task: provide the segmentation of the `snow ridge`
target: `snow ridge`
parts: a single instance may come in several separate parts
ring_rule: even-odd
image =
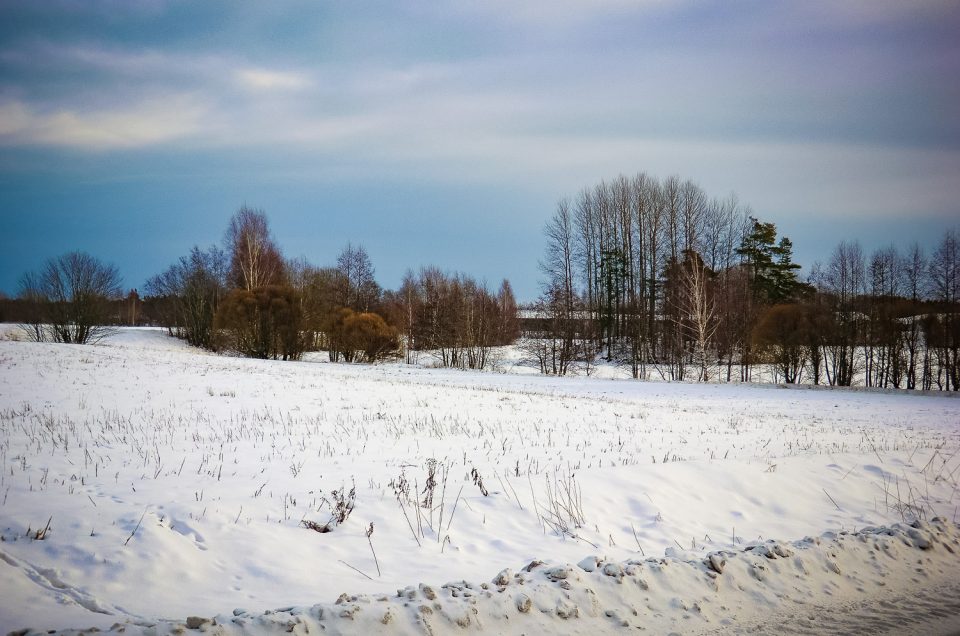
[[[214,634],[314,633],[341,634],[438,634],[482,631],[501,634],[542,633],[610,633],[629,628],[661,633],[835,633],[864,632],[935,633],[960,628],[960,525],[941,518],[810,537],[788,543],[772,540],[747,545],[742,549],[699,553],[669,549],[663,557],[610,561],[601,556],[589,556],[577,564],[531,562],[517,571],[503,570],[488,583],[452,582],[437,587],[422,584],[398,590],[395,595],[343,594],[334,602],[304,607],[286,607],[254,615],[238,608],[229,614],[147,624],[117,623],[107,633],[182,634],[188,629]],[[93,630],[63,630],[60,634],[92,634]],[[26,629],[21,635],[46,633]]]

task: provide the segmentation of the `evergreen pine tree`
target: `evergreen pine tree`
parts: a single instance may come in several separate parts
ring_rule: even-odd
[[[752,288],[756,298],[767,303],[774,304],[788,301],[805,292],[809,287],[798,280],[797,275],[800,266],[792,261],[792,243],[789,238],[783,237],[776,243],[777,232],[775,224],[762,222],[751,216],[752,230],[743,240],[736,252],[745,259],[750,271]]]

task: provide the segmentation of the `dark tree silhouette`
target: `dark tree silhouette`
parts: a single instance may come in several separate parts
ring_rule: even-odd
[[[37,313],[24,324],[24,330],[32,339],[77,344],[95,343],[112,332],[111,321],[111,302],[119,299],[122,293],[120,276],[116,266],[105,264],[85,252],[71,252],[49,260],[38,273],[26,273],[20,280],[20,297],[34,305]]]

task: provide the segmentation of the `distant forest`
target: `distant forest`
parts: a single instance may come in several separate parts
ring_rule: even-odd
[[[871,387],[959,390],[958,353],[960,342],[960,249],[956,230],[947,231],[929,256],[918,244],[901,253],[892,244],[866,256],[857,242],[840,242],[826,263],[814,265],[806,281],[799,280],[791,240],[777,235],[776,225],[758,220],[733,197],[723,200],[709,198],[697,184],[673,176],[660,181],[642,173],[630,178],[622,176],[583,190],[574,200],[561,200],[545,229],[547,244],[541,267],[546,280],[534,313],[540,320],[528,343],[544,372],[564,374],[573,362],[601,358],[629,365],[634,377],[649,377],[650,372],[671,380],[752,380],[756,364],[774,365],[780,381],[849,386],[856,383]]]
[[[0,298],[0,321],[17,323],[33,340],[73,343],[96,342],[117,325],[155,325],[198,347],[262,358],[297,360],[307,351],[326,350],[333,361],[372,362],[395,357],[414,363],[420,351],[430,351],[443,366],[487,369],[495,347],[517,343],[542,373],[565,375],[602,362],[627,366],[635,378],[708,381],[753,381],[758,364],[774,369],[777,382],[955,391],[960,389],[960,248],[957,230],[948,230],[929,253],[916,243],[902,252],[892,245],[865,254],[857,242],[840,242],[826,263],[815,263],[806,279],[800,279],[791,241],[737,200],[710,198],[696,183],[673,176],[661,180],[642,174],[605,181],[559,202],[545,229],[541,292],[533,304],[520,309],[507,279],[493,290],[468,275],[427,267],[407,272],[398,290],[384,290],[376,281],[374,266],[362,245],[347,244],[332,265],[320,266],[283,256],[263,211],[243,206],[230,218],[221,246],[196,247],[146,282],[142,292],[121,289],[119,270],[85,253],[67,253],[22,276],[16,298]]]

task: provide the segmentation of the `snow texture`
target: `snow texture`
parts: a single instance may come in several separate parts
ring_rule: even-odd
[[[496,633],[619,631],[624,623],[655,633],[892,631],[934,633],[960,629],[957,511],[960,470],[960,401],[946,397],[843,391],[787,391],[748,385],[705,385],[511,375],[427,369],[395,364],[368,366],[247,360],[201,353],[152,329],[126,329],[96,347],[0,341],[0,630],[94,628],[166,634],[189,628],[222,633],[286,631],[442,633],[481,629]],[[331,522],[336,504],[355,488],[352,513],[341,523]],[[329,525],[330,532],[313,532],[301,522]],[[815,536],[792,544],[768,540]]]
[[[346,634],[433,634],[484,631],[491,633],[601,633],[633,628],[660,633],[776,633],[780,634],[931,633],[960,629],[960,582],[955,578],[960,564],[960,532],[957,525],[937,517],[930,523],[920,522],[808,538],[788,544],[769,540],[736,550],[714,551],[704,557],[690,554],[616,562],[590,556],[589,566],[532,562],[515,573],[505,570],[488,583],[457,581],[434,587],[423,584],[403,588],[390,595],[342,595],[334,602],[301,607],[287,607],[256,614],[240,609],[210,617],[191,616],[185,620],[138,624],[115,624],[109,633],[180,634],[192,629],[215,634],[309,633]],[[62,630],[61,634],[80,634],[82,630]],[[715,559],[725,564],[718,573]]]

